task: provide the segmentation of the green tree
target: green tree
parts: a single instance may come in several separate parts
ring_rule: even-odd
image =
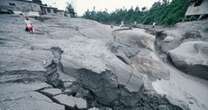
[[[73,7],[70,3],[68,3],[66,8],[66,12],[69,14],[70,14],[71,17],[76,17],[76,13]]]

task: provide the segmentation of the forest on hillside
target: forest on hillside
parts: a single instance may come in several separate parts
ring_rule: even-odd
[[[89,19],[95,20],[102,23],[109,24],[120,24],[122,20],[123,21],[127,24],[141,23],[144,24],[152,24],[154,21],[156,24],[163,25],[172,25],[183,20],[184,18],[185,13],[189,5],[189,0],[172,0],[170,3],[168,0],[164,0],[161,2],[155,2],[150,9],[146,9],[146,7],[139,7],[128,9],[117,9],[116,11],[109,13],[107,10],[103,11],[97,11],[93,10],[91,11],[87,10],[83,16],[84,18]]]

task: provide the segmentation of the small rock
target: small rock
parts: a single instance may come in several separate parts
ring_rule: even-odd
[[[63,92],[59,89],[53,88],[47,88],[49,89],[45,89],[40,92],[42,92],[53,96],[56,95],[61,94]]]
[[[65,91],[63,92],[68,94],[69,92],[69,94],[72,93],[72,90],[68,88],[64,90]]]
[[[194,104],[194,102],[190,101],[189,100],[189,104]]]
[[[170,42],[174,40],[174,37],[170,36],[168,36],[162,41],[169,42]]]
[[[98,110],[114,110],[112,108],[106,107],[102,107]]]
[[[73,82],[77,80],[75,78],[70,76],[63,73],[60,73],[60,79],[64,82]]]
[[[77,91],[76,96],[77,97],[87,97],[89,93],[90,92],[82,88],[81,88]]]
[[[75,107],[76,105],[77,108],[82,109],[87,108],[87,103],[85,99],[84,101],[84,99],[71,96],[67,96],[67,95],[62,94],[54,97],[54,98],[60,102],[60,103],[71,107]]]
[[[101,110],[98,108],[94,107],[89,109],[87,110]]]
[[[55,96],[54,98],[60,102],[60,103],[68,106],[73,107],[75,106],[75,102],[73,97],[71,96],[69,96],[61,94],[62,95]]]
[[[70,81],[67,81],[63,82],[63,84],[65,88],[69,88],[72,84],[72,82]]]
[[[169,110],[169,107],[165,105],[159,105],[158,110]]]
[[[87,104],[86,100],[82,99],[83,98],[78,98],[74,97],[75,105],[78,107],[76,108],[82,109],[87,108]]]

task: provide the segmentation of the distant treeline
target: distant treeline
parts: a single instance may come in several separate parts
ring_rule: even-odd
[[[189,0],[172,0],[170,3],[168,0],[164,0],[161,2],[155,2],[149,10],[146,9],[146,7],[142,7],[141,10],[139,7],[128,9],[119,9],[111,13],[108,13],[107,10],[103,11],[91,11],[87,10],[83,16],[85,18],[95,20],[99,22],[105,23],[108,24],[120,24],[122,20],[123,22],[124,20],[125,24],[134,24],[135,22],[145,24],[151,24],[154,22],[156,22],[156,24],[165,25],[172,25],[178,22],[183,20],[184,18],[185,13],[189,5]]]

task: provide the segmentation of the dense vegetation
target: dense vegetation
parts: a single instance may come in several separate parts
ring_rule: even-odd
[[[85,18],[95,20],[103,23],[112,24],[120,24],[121,21],[124,21],[126,25],[127,24],[132,24],[136,22],[139,23],[147,24],[151,24],[154,22],[161,25],[171,25],[183,20],[186,10],[189,4],[189,0],[172,0],[172,2],[168,2],[168,0],[164,0],[161,2],[155,2],[149,10],[145,10],[147,9],[144,7],[141,8],[137,7],[134,10],[133,8],[126,10],[128,9],[119,9],[111,13],[108,13],[106,9],[106,11],[91,11],[87,10],[83,16]]]
[[[68,14],[72,17],[76,17],[76,13],[73,6],[71,5],[73,4],[68,3],[67,5],[65,14]]]

